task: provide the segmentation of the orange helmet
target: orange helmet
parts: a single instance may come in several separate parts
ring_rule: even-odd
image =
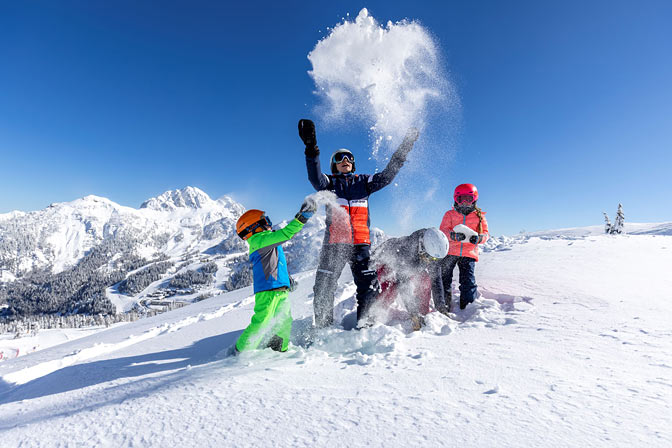
[[[252,209],[244,213],[238,220],[236,226],[237,235],[244,240],[248,239],[252,235],[260,231],[263,231],[266,225],[269,229],[272,225],[270,219],[266,216],[264,211]]]

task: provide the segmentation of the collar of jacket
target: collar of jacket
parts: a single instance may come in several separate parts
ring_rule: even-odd
[[[454,209],[458,212],[466,216],[475,211],[476,207],[475,204],[469,205],[471,206],[463,207],[461,206],[456,204],[455,206],[454,204]]]

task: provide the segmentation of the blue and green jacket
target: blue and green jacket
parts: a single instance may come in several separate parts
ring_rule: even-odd
[[[249,258],[253,266],[254,293],[276,289],[284,287],[290,288],[289,277],[285,255],[281,244],[286,241],[290,240],[293,236],[301,230],[304,224],[296,219],[292,219],[285,227],[275,231],[266,231],[254,234],[247,241],[249,245]]]

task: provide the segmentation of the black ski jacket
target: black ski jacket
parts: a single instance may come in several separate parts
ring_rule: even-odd
[[[408,152],[412,149],[413,143],[403,142],[392,156],[385,169],[381,172],[373,175],[363,174],[325,174],[321,172],[319,156],[306,156],[306,162],[308,177],[312,185],[317,191],[328,190],[335,193],[342,211],[327,206],[327,213],[325,239],[326,244],[342,243],[370,245],[370,221],[368,201],[368,196],[390,184],[405,162]]]

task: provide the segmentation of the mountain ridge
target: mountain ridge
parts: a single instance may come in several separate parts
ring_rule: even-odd
[[[54,203],[40,211],[7,214],[0,221],[0,304],[6,316],[26,316],[37,314],[103,313],[160,310],[249,285],[251,281],[246,244],[236,234],[235,225],[238,218],[247,209],[227,195],[214,200],[199,188],[189,186],[181,189],[170,190],[147,200],[138,208],[123,206],[103,197],[90,195],[67,202]],[[324,217],[318,215],[309,221],[300,235],[285,244],[289,268],[294,271],[313,267],[317,259],[325,226]]]

